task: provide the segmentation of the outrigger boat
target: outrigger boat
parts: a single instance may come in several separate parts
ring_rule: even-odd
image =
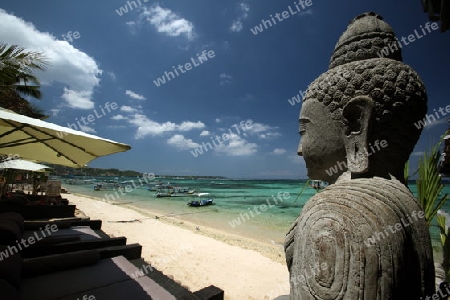
[[[156,190],[155,197],[182,197],[194,194],[195,192],[196,191],[192,191],[187,187],[176,187],[169,185],[159,185]]]
[[[187,205],[193,207],[197,207],[211,205],[213,204],[213,199],[205,199],[203,200],[194,200],[187,203]]]
[[[328,186],[329,184],[327,182],[319,180],[311,180],[309,184],[310,187],[315,189],[318,190],[322,189]]]
[[[94,185],[94,190],[97,191],[117,190],[123,189],[123,186],[120,184],[116,182],[115,183],[107,182],[102,182]]]

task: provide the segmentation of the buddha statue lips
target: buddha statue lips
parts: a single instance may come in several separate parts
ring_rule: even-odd
[[[309,200],[287,234],[285,244],[286,260],[290,273],[291,299],[418,299],[434,293],[434,267],[429,232],[424,219],[418,219],[405,226],[403,220],[422,211],[414,197],[405,185],[402,171],[422,131],[413,125],[423,118],[427,109],[427,95],[422,81],[413,69],[402,62],[401,49],[391,52],[387,58],[380,58],[377,54],[382,48],[396,41],[392,28],[376,13],[366,13],[357,17],[352,21],[337,43],[327,71],[309,85],[299,117],[299,131],[302,137],[298,152],[304,157],[310,178],[324,180],[332,184]],[[367,149],[377,141],[385,141],[387,148],[369,154]],[[373,239],[374,234],[384,231],[396,225],[396,231],[379,239]],[[345,167],[333,175],[325,171],[341,162],[345,162]],[[313,269],[318,265],[327,265],[326,269]]]

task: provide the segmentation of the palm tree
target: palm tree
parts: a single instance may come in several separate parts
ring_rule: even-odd
[[[0,44],[0,106],[14,111],[21,114],[36,118],[40,118],[44,117],[42,110],[30,104],[22,95],[29,96],[37,99],[41,98],[40,84],[38,78],[32,73],[38,70],[45,70],[48,63],[42,53],[36,52],[25,52],[25,49],[16,45]]]

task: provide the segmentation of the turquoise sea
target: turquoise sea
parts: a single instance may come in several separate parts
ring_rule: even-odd
[[[64,187],[70,192],[106,199],[139,208],[158,212],[160,218],[175,216],[180,219],[189,221],[201,226],[207,226],[252,238],[268,243],[283,244],[285,235],[293,221],[297,218],[307,200],[317,192],[313,188],[306,187],[300,197],[299,195],[306,182],[301,180],[244,180],[222,179],[218,180],[202,179],[158,178],[153,181],[148,180],[149,185],[140,183],[137,178],[128,178],[120,177],[119,182],[134,180],[134,186],[130,181],[128,191],[122,191],[123,195],[118,191],[93,191],[94,184],[80,185],[74,185],[66,184],[67,180],[62,179]],[[215,205],[199,207],[188,207],[187,202],[200,198],[196,196],[158,198],[154,197],[155,192],[147,189],[157,181],[168,183],[175,186],[187,187],[198,192],[210,194],[199,199],[213,198]],[[436,226],[432,226],[431,230],[434,248],[439,248],[439,232]],[[408,186],[414,195],[417,191],[416,185],[411,182]],[[446,183],[443,193],[450,193],[450,184]],[[443,208],[450,213],[450,201]],[[263,208],[255,210],[255,206],[262,207]],[[111,180],[113,178],[102,178]]]

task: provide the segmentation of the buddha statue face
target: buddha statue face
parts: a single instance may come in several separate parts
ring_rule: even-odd
[[[424,118],[427,108],[427,97],[424,85],[417,73],[410,67],[402,62],[401,49],[390,53],[389,57],[381,58],[376,54],[385,47],[395,48],[396,38],[391,28],[378,14],[368,13],[357,17],[350,24],[337,43],[332,56],[329,69],[310,84],[305,96],[299,118],[299,132],[302,136],[297,152],[304,157],[310,179],[334,183],[341,174],[347,171],[351,178],[370,178],[376,176],[390,179],[392,176],[403,182],[403,168],[420,135],[422,128],[417,128],[414,124]],[[375,151],[373,146],[382,143],[388,147]]]
[[[322,103],[314,99],[310,101],[305,102],[301,109],[299,121],[299,131],[301,138],[298,149],[298,155],[303,156],[305,160],[308,171],[308,178],[315,180],[321,180],[329,182],[334,182],[343,171],[328,173],[325,171],[335,167],[337,161],[346,161],[344,144],[342,138],[342,123],[330,118],[328,108]]]

